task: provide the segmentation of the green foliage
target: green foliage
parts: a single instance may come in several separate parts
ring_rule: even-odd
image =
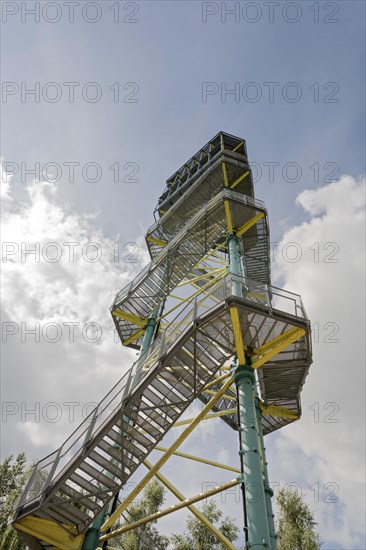
[[[313,514],[296,490],[289,488],[280,490],[277,496],[277,502],[279,506],[278,529],[278,542],[279,550],[319,550],[322,544],[319,536],[315,531],[316,524]]]
[[[26,467],[26,459],[24,453],[19,453],[14,462],[12,454],[0,465],[0,550],[24,550],[26,546],[17,532],[12,528],[11,523],[16,503],[19,497],[22,488],[30,472]]]
[[[127,532],[119,537],[113,539],[113,546],[118,547],[124,550],[144,550],[148,548],[151,550],[165,550],[168,546],[169,540],[167,537],[160,535],[155,525],[156,521]],[[159,511],[165,500],[165,491],[162,485],[156,479],[147,485],[144,491],[141,499],[129,506],[123,522],[113,526],[113,529],[132,523]]]
[[[220,550],[226,548],[220,543],[219,543],[213,533],[196,517],[192,516],[187,519],[187,532],[182,535],[175,534],[171,537],[171,541],[174,550]],[[203,504],[201,511],[207,518],[212,523],[232,542],[236,540],[239,532],[239,528],[235,524],[232,519],[228,518],[222,519],[222,512],[217,506],[215,500],[209,500]]]

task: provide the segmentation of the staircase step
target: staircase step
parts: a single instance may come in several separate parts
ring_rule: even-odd
[[[86,495],[77,490],[73,487],[64,483],[59,489],[58,493],[62,493],[71,499],[75,499],[75,501],[80,502],[81,505],[86,506],[90,510],[94,511],[100,509],[100,504],[93,501]]]
[[[110,430],[107,435],[110,439],[114,441],[118,446],[122,448],[124,453],[127,452],[134,456],[138,461],[141,455],[141,450],[133,444],[133,440],[127,438],[121,434],[117,433],[116,430]],[[103,445],[103,450],[112,456],[115,456],[111,453],[114,453],[113,448],[110,444],[106,444],[106,449]],[[102,448],[102,443],[101,441],[97,444]],[[115,450],[118,451],[118,449]]]
[[[149,449],[156,444],[156,439],[147,437],[148,433],[145,435],[140,432],[133,426],[122,421],[119,425],[125,434],[126,433],[131,440],[137,443],[146,449]]]
[[[82,523],[87,522],[90,518],[89,514],[84,513],[76,507],[71,505],[59,498],[54,497],[44,508],[46,514],[47,514],[57,521],[68,524],[78,524]]]
[[[76,472],[74,472],[70,475],[69,480],[77,485],[82,489],[86,491],[90,495],[94,495],[96,492],[96,485],[92,483],[82,476]]]
[[[95,468],[91,465],[84,461],[78,467],[78,468],[92,477],[94,480],[109,488],[110,490],[115,491],[118,489],[118,485],[100,471]]]
[[[112,457],[110,454],[110,459],[105,458],[101,454],[97,452],[98,448],[97,446],[96,450],[89,451],[88,458],[100,466],[106,471],[113,475],[115,477],[121,478],[122,473],[122,469],[120,468],[110,460]]]
[[[104,440],[101,440],[98,444],[98,448],[99,448],[108,454],[116,460],[122,463],[122,462],[130,469],[136,465],[136,463],[139,463],[139,459],[130,453],[130,452],[124,443],[123,450],[120,450]],[[135,462],[131,457],[132,455],[135,459]]]

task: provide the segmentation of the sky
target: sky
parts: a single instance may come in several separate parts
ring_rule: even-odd
[[[220,130],[245,138],[254,176],[256,198],[263,200],[269,212],[273,284],[301,294],[313,329],[314,360],[302,394],[303,419],[266,438],[270,478],[275,489],[294,483],[314,512],[325,550],[360,550],[365,548],[364,455],[365,382],[364,377],[364,193],[365,5],[362,1],[234,2],[167,1],[120,2],[106,0],[97,2],[1,2],[1,128],[2,266],[1,458],[25,450],[29,460],[40,459],[59,446],[91,408],[131,365],[137,354],[116,342],[109,311],[114,295],[144,267],[149,260],[143,236],[153,221],[153,210],[169,176]],[[187,452],[208,454],[236,466],[238,461],[236,436],[219,420],[205,422],[184,445]],[[201,491],[204,484],[223,481],[215,470],[184,465],[176,458],[163,471],[189,496]],[[224,511],[242,522],[238,493],[218,497]],[[165,533],[184,529],[185,511],[158,524]]]

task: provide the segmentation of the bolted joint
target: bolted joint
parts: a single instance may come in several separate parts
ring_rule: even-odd
[[[229,246],[230,241],[235,241],[236,244],[240,243],[239,242],[239,238],[234,234],[228,233],[227,236],[227,243]]]
[[[249,383],[253,385],[255,381],[254,371],[250,364],[250,360],[248,357],[249,364],[242,365],[238,365],[236,369],[233,372],[233,376],[235,384],[239,387],[245,383]]]

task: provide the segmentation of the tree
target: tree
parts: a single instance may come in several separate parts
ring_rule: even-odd
[[[171,541],[174,550],[220,550],[224,548],[211,531],[196,517],[194,516],[188,518],[186,523],[188,532],[182,535],[178,534],[173,534]],[[237,527],[232,519],[227,517],[223,520],[221,520],[223,514],[214,500],[209,500],[202,505],[201,511],[207,518],[213,524],[232,542],[236,540],[240,529]]]
[[[169,541],[168,537],[160,535],[155,525],[155,521],[125,533],[121,536],[113,539],[113,546],[119,547],[124,550],[140,550],[148,548],[151,550],[164,550],[167,548]],[[157,480],[153,480],[146,486],[141,499],[129,506],[124,517],[124,521],[120,522],[112,527],[114,529],[127,525],[146,517],[159,511],[165,500],[165,491],[163,487]]]
[[[319,550],[322,544],[319,536],[315,531],[316,523],[312,512],[295,489],[291,488],[283,488],[278,492],[277,501],[279,507],[278,524],[278,542],[279,550]]]
[[[20,495],[23,486],[30,472],[26,467],[26,459],[24,453],[19,453],[14,462],[12,454],[0,465],[0,550],[23,550],[26,548],[25,544],[18,533],[11,525],[11,523],[17,500]]]

